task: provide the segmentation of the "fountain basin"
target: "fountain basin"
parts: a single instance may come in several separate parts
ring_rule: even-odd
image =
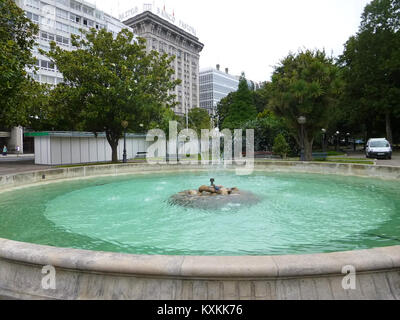
[[[342,299],[353,298],[376,299],[399,298],[400,246],[395,246],[336,253],[272,256],[231,256],[137,255],[52,247],[0,239],[0,297],[13,298],[48,299],[227,299],[305,299],[309,298],[322,299]],[[150,168],[146,166],[128,165],[124,166],[111,166],[62,169],[0,177],[0,187],[4,192],[31,184],[42,184],[69,179],[140,172],[174,171],[189,172],[200,168],[187,166]],[[273,164],[257,164],[256,171],[263,171],[330,173],[346,175],[359,175],[393,180],[400,179],[400,168],[376,167],[353,165],[326,165],[287,163]],[[47,265],[55,266],[57,273],[57,289],[48,291],[41,288],[42,268]],[[347,265],[353,266],[358,273],[356,290],[344,290],[341,285],[344,276],[343,267]]]

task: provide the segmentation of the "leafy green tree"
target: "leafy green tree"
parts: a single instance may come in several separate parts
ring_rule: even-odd
[[[287,126],[300,145],[301,139],[301,126],[297,119],[302,116],[306,117],[307,122],[304,126],[304,138],[305,154],[306,160],[312,160],[312,152],[314,137],[320,132],[322,128],[327,128],[330,120],[330,116],[337,105],[338,98],[342,87],[342,82],[340,78],[339,69],[334,63],[333,59],[327,56],[324,51],[312,51],[308,50],[301,51],[296,54],[290,54],[276,67],[272,77],[270,106],[276,115],[282,117],[285,121]]]
[[[232,130],[240,128],[244,123],[257,117],[257,110],[255,106],[254,101],[253,92],[249,88],[244,74],[242,74],[239,83],[239,87],[237,91],[228,98],[220,105],[221,111],[218,112],[222,114],[224,118],[220,129],[228,129]],[[225,102],[231,102],[228,104]]]
[[[264,112],[260,113],[255,120],[251,120],[245,123],[242,127],[243,130],[249,129],[253,129],[255,134],[254,139],[255,147],[255,151],[272,151],[274,143],[274,139],[277,135],[282,134],[290,145],[291,150],[296,151],[296,147],[297,143],[291,135],[288,129],[284,120],[280,117],[275,116],[270,110],[266,109]]]
[[[199,108],[194,108],[189,111],[188,117],[189,127],[197,132],[197,133],[200,138],[201,134],[201,130],[204,129],[210,129],[211,127],[211,119],[208,113],[205,109]]]
[[[236,92],[231,92],[225,97],[221,99],[217,106],[217,111],[216,122],[219,128],[222,128],[226,117],[228,116],[229,110],[230,107],[235,97]]]
[[[267,82],[263,84],[261,88],[253,92],[253,96],[254,104],[256,107],[258,113],[261,113],[265,111],[268,107],[270,96],[270,86],[271,86],[270,82]]]
[[[11,0],[0,0],[0,128],[9,128],[13,126],[26,124],[27,120],[27,116],[24,101],[27,93],[32,82],[27,76],[25,69],[31,67],[35,61],[31,53],[35,43],[34,38],[38,31],[38,27],[27,18],[22,10]]]
[[[160,129],[164,131],[167,137],[169,136],[169,125],[171,121],[176,121],[178,124],[178,133],[186,127],[185,120],[182,116],[177,115],[171,108],[164,106],[160,109],[159,117],[156,118],[152,121],[150,125],[150,129]]]
[[[290,149],[289,145],[286,141],[285,137],[281,134],[279,134],[275,139],[274,141],[273,152],[281,156],[285,159],[287,155],[290,151]]]
[[[400,0],[375,0],[367,5],[362,16],[362,21],[358,33],[347,41],[343,55],[339,59],[340,65],[343,69],[343,75],[346,82],[343,98],[343,113],[347,115],[353,124],[363,124],[367,131],[367,137],[371,134],[372,130],[377,128],[381,120],[385,125],[385,129],[388,140],[393,143],[393,129],[392,122],[400,116]]]
[[[95,132],[104,132],[112,150],[112,162],[118,161],[117,149],[119,141],[123,136],[122,121],[128,121],[128,130],[138,132],[149,129],[154,120],[160,118],[163,106],[171,107],[175,105],[175,96],[169,94],[181,80],[171,80],[174,74],[171,64],[174,59],[166,54],[162,55],[154,51],[147,53],[145,39],[139,38],[135,39],[134,35],[125,28],[115,37],[104,29],[99,31],[92,29],[83,38],[72,35],[72,45],[77,49],[73,51],[67,51],[60,48],[53,42],[49,53],[42,52],[53,60],[64,77],[65,83],[58,86],[55,100],[60,102],[59,108],[56,107],[59,117],[67,122],[74,122],[79,129]]]

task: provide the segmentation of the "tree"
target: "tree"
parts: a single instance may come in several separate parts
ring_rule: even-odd
[[[290,150],[289,144],[286,142],[285,137],[281,134],[279,134],[275,139],[274,141],[273,152],[281,156],[285,159]]]
[[[126,29],[122,30],[115,38],[112,33],[103,29],[99,31],[91,28],[90,32],[84,32],[84,37],[72,35],[72,45],[77,49],[73,51],[62,50],[53,42],[49,53],[42,52],[52,59],[63,74],[65,83],[58,86],[56,92],[56,101],[60,101],[60,107],[56,108],[60,118],[69,123],[74,122],[79,129],[95,132],[104,132],[112,150],[112,162],[118,161],[117,147],[124,130],[121,123],[128,120],[128,130],[137,132],[149,129],[155,119],[160,119],[163,113],[162,108],[175,106],[175,96],[169,94],[181,80],[171,80],[174,74],[171,64],[175,57],[170,57],[166,54],[162,55],[154,51],[146,53],[145,39],[141,38],[135,39],[134,35]]]
[[[191,109],[188,115],[188,119],[189,125],[190,128],[196,131],[199,137],[201,136],[201,130],[204,129],[210,129],[211,127],[211,121],[210,117],[208,113],[205,109],[199,108],[193,108],[195,109]]]
[[[230,107],[233,102],[235,95],[236,92],[231,92],[225,97],[221,99],[217,106],[216,124],[217,123],[219,128],[222,128],[226,117],[228,116],[229,110]]]
[[[27,76],[26,68],[32,67],[35,61],[31,53],[35,43],[34,36],[38,31],[38,27],[27,18],[22,10],[11,0],[0,0],[0,127],[7,128],[18,125],[24,125],[27,119],[25,107],[23,103],[32,81]]]
[[[260,89],[257,90],[253,92],[253,96],[254,104],[256,107],[258,113],[262,113],[268,108],[270,93],[270,82],[265,82]]]
[[[296,151],[296,147],[297,143],[291,135],[283,119],[275,115],[269,110],[265,108],[264,112],[260,113],[255,120],[251,120],[245,123],[242,127],[244,131],[248,129],[253,129],[255,134],[254,137],[255,151],[272,151],[274,143],[274,139],[277,135],[282,134],[288,142],[291,150]]]
[[[221,125],[221,129],[228,129],[232,130],[240,128],[244,123],[257,117],[257,110],[255,106],[254,101],[253,92],[249,88],[244,74],[242,74],[239,83],[239,87],[237,91],[230,96],[230,97],[223,101],[219,108],[221,108],[218,114],[223,114],[224,119]],[[224,104],[229,101],[229,104]]]
[[[160,129],[164,131],[167,137],[169,137],[170,122],[175,120],[178,124],[178,128],[177,126],[178,132],[179,132],[185,128],[186,128],[186,123],[185,119],[181,116],[177,115],[171,108],[163,106],[161,109],[159,114],[160,116],[156,118],[154,118],[150,125],[150,129]]]
[[[301,51],[296,54],[290,54],[281,61],[280,65],[276,66],[272,78],[271,89],[270,106],[277,115],[283,117],[289,129],[300,145],[301,139],[301,126],[297,119],[302,116],[306,117],[307,122],[304,126],[304,138],[305,154],[306,160],[312,160],[312,149],[315,136],[320,132],[322,128],[327,128],[329,122],[329,118],[337,103],[340,92],[342,86],[339,74],[339,69],[334,63],[333,58],[327,57],[324,51],[313,51],[308,50]]]
[[[400,0],[374,0],[366,7],[362,16],[362,21],[358,33],[347,41],[343,55],[339,59],[340,65],[343,69],[343,73],[346,84],[344,92],[345,110],[356,123],[365,123],[369,136],[373,127],[378,126],[380,121],[384,122],[388,141],[393,142],[392,122],[394,118],[400,118]]]

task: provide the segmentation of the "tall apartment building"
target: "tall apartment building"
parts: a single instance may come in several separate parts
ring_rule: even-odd
[[[215,69],[211,68],[204,69],[200,71],[199,79],[200,83],[200,107],[207,110],[210,116],[216,116],[217,106],[221,99],[225,98],[227,96],[232,92],[237,91],[239,84],[240,76],[237,76],[229,74],[229,69],[225,67],[225,71],[220,71],[220,65],[217,65]],[[260,84],[251,80],[247,80],[248,85],[251,90],[256,90],[260,88]]]
[[[199,65],[200,53],[204,46],[194,34],[193,29],[183,22],[175,23],[176,20],[173,14],[167,14],[164,9],[157,8],[151,4],[145,4],[141,13],[137,8],[131,11],[130,18],[122,17],[126,19],[124,23],[132,28],[135,34],[146,39],[147,47],[148,51],[154,50],[163,53],[176,56],[172,66],[175,70],[175,77],[182,80],[181,85],[176,87],[174,94],[177,96],[177,105],[174,112],[179,115],[185,115],[193,108],[197,108],[200,106],[199,99]]]
[[[221,71],[219,65],[217,65],[216,69],[212,68],[205,69],[200,72],[200,107],[206,109],[211,116],[215,116],[217,106],[220,100],[228,95],[228,94],[237,90],[239,85],[239,77],[229,74],[229,70],[225,68],[225,72]]]
[[[79,0],[15,0],[16,4],[25,11],[26,16],[38,25],[40,30],[36,38],[36,45],[33,51],[33,55],[37,58],[36,65],[38,71],[34,74],[31,69],[27,71],[36,81],[53,85],[55,85],[63,81],[63,76],[52,62],[46,56],[39,54],[39,48],[45,51],[50,51],[50,42],[54,41],[62,48],[68,50],[73,50],[71,43],[71,34],[81,35],[80,29],[88,30],[91,28],[101,29],[103,28],[115,34],[128,27],[115,18],[99,10],[92,4],[85,1]],[[8,144],[11,151],[15,150],[17,146],[23,150],[24,139],[22,128],[14,128],[9,135]]]
[[[117,19],[97,9],[93,4],[80,0],[16,0],[16,4],[25,11],[26,15],[34,22],[38,24],[40,30],[36,40],[37,44],[34,50],[34,55],[37,59],[38,72],[34,75],[31,71],[31,76],[36,80],[40,82],[55,85],[63,81],[63,77],[54,64],[46,57],[39,53],[39,48],[45,51],[49,51],[51,41],[55,41],[62,48],[68,50],[73,50],[71,43],[71,34],[81,35],[80,29],[89,30],[90,28],[103,29],[103,28],[116,34],[127,26],[122,23]]]

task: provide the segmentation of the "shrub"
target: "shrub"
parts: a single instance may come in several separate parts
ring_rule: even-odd
[[[290,148],[288,143],[286,142],[285,137],[281,134],[279,134],[275,139],[274,141],[273,152],[281,156],[285,159],[287,154],[290,152]]]

